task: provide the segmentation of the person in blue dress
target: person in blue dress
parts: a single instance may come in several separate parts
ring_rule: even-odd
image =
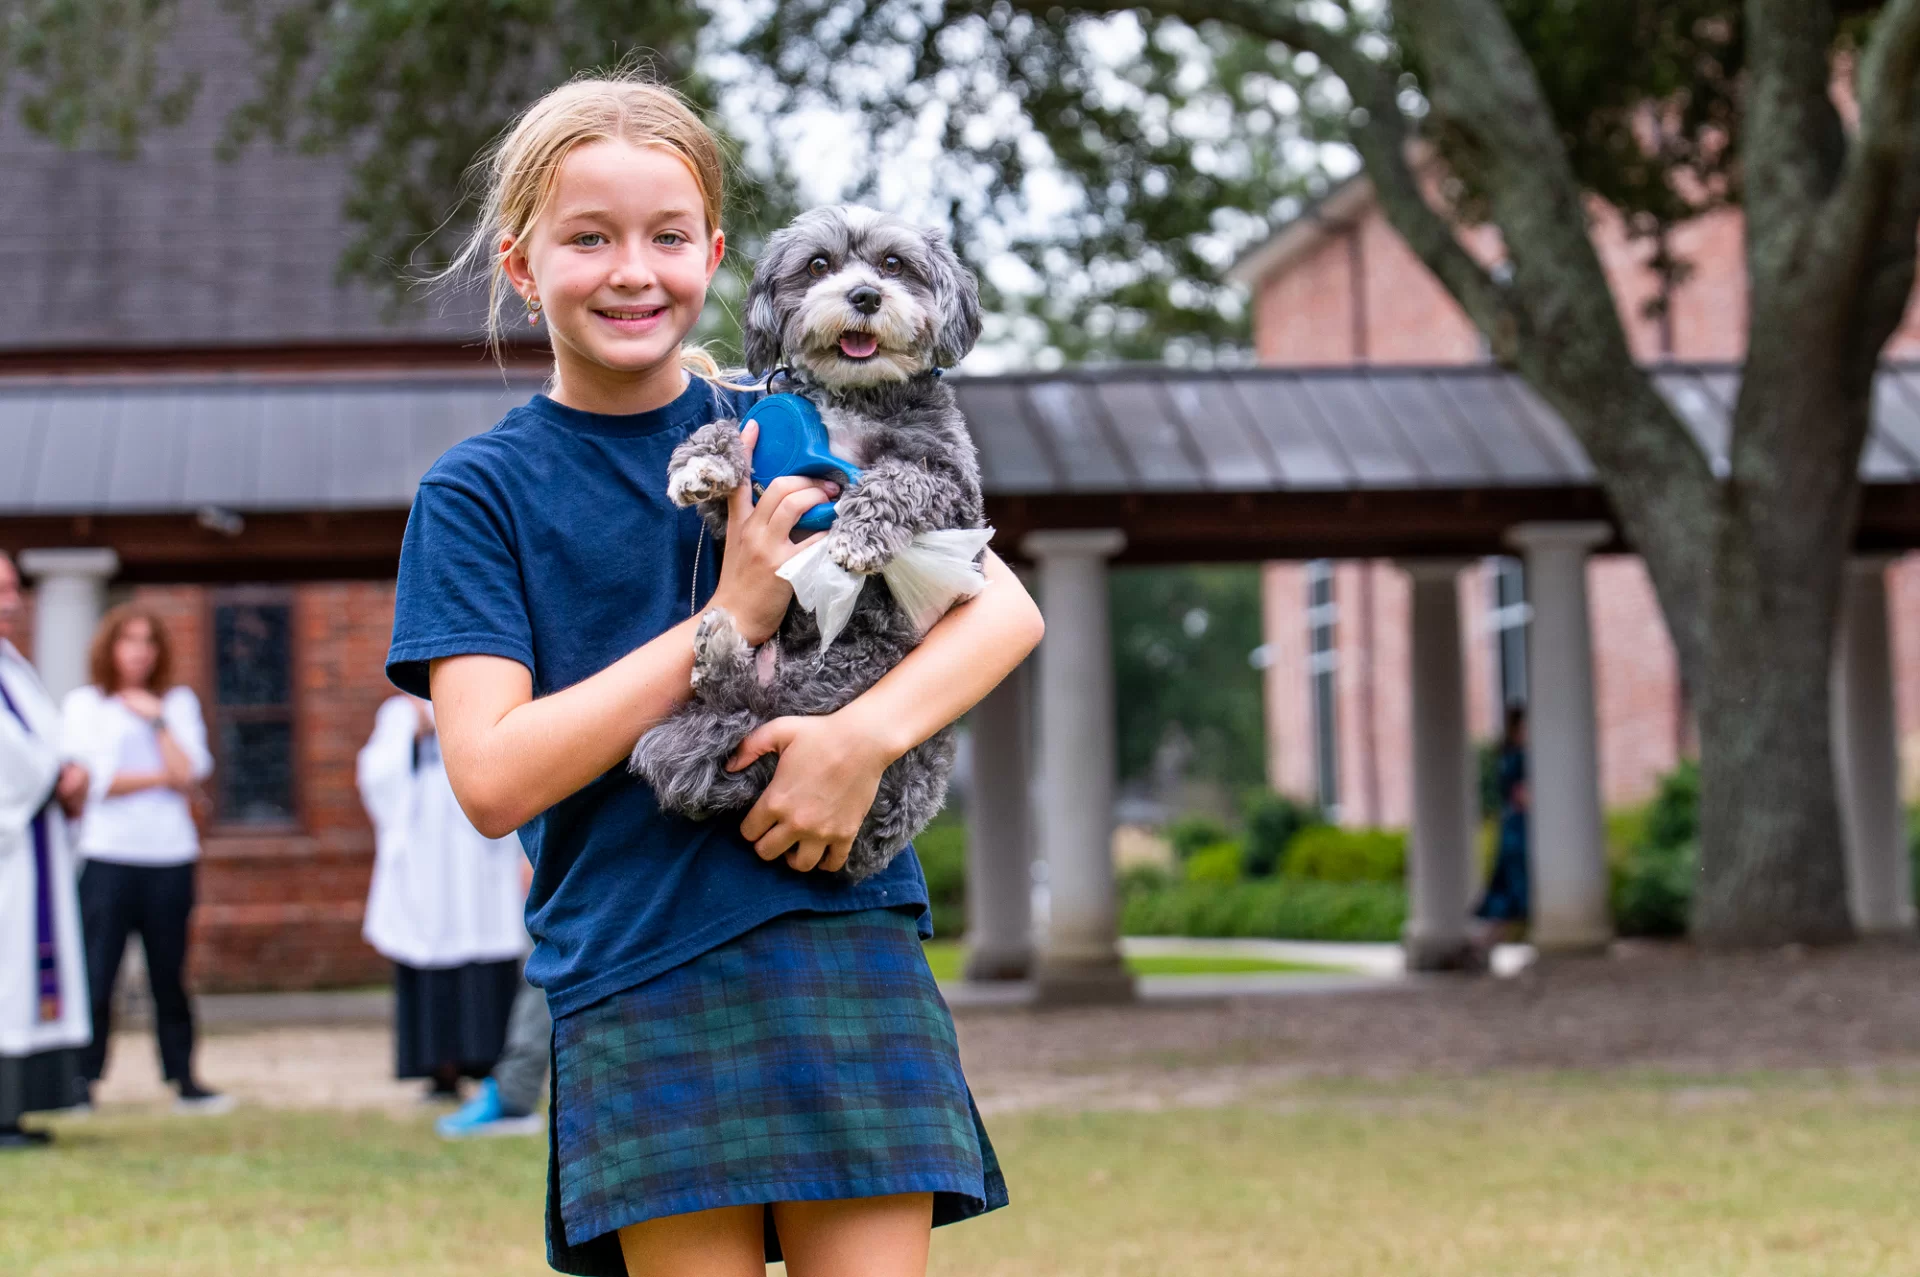
[[[1530,891],[1526,717],[1524,707],[1510,707],[1496,764],[1496,782],[1499,805],[1496,854],[1488,885],[1474,915],[1484,923],[1482,941],[1486,947],[1523,938],[1530,916]]]

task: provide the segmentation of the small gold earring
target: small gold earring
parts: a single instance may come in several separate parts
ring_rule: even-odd
[[[536,296],[526,301],[529,325],[537,326],[540,322],[543,304]]]

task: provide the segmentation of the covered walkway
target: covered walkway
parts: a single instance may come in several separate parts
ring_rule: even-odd
[[[1109,849],[1116,755],[1105,580],[1111,564],[1391,557],[1411,576],[1413,815],[1408,963],[1442,969],[1461,960],[1473,883],[1471,773],[1456,576],[1476,556],[1516,552],[1526,559],[1531,611],[1535,944],[1547,952],[1593,950],[1609,940],[1585,568],[1589,554],[1627,549],[1584,456],[1563,424],[1514,376],[1493,368],[1190,371],[1129,367],[1058,374],[953,379],[980,451],[998,551],[1028,568],[1049,623],[1043,650],[976,711],[970,917],[973,977],[1031,977],[1043,1002],[1109,1001],[1134,995],[1116,945],[1117,902]],[[37,585],[36,644],[56,691],[73,684],[108,582],[198,582],[391,577],[414,484],[436,455],[526,397],[536,383],[478,372],[14,377],[0,383],[0,458],[0,538]],[[1864,932],[1912,930],[1913,916],[1900,810],[1883,566],[1889,553],[1920,545],[1920,367],[1892,366],[1882,375],[1863,473],[1867,486],[1836,662],[1836,712],[1854,914]],[[1717,465],[1722,463],[1736,372],[1672,366],[1654,376]],[[1033,857],[1044,860],[1051,904],[1046,935],[1032,936],[1028,886]]]

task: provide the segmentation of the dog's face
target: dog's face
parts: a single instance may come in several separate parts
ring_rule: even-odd
[[[744,327],[746,363],[760,373],[786,362],[805,370],[830,390],[901,381],[933,368],[954,366],[971,349],[981,330],[977,284],[941,233],[856,205],[811,210],[769,238],[747,297]]]

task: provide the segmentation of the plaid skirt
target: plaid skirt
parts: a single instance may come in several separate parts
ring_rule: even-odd
[[[932,1192],[936,1227],[1006,1205],[1004,1179],[960,1068],[952,1019],[927,966],[912,913],[871,910],[844,914],[794,914],[773,920],[647,982],[555,1021],[547,1221],[549,1261],[556,1270],[591,1277],[626,1277],[616,1230],[648,1219],[713,1208],[765,1203],[767,1262],[781,1259],[771,1203]]]

